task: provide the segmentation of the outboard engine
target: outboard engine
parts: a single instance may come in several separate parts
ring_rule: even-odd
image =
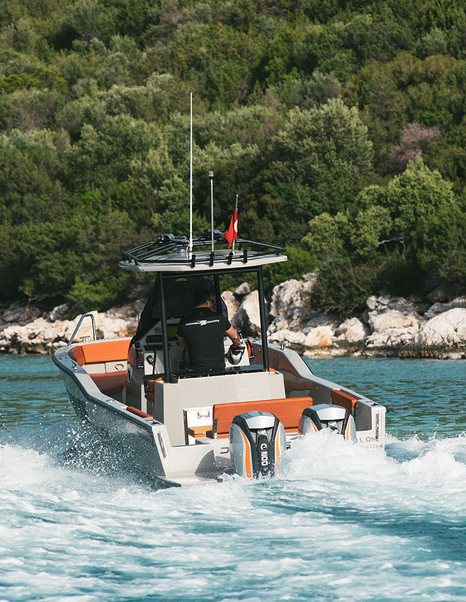
[[[324,428],[328,428],[337,432],[342,435],[345,439],[355,442],[357,441],[356,428],[354,418],[348,410],[338,405],[328,404],[320,404],[303,409],[299,424],[299,432],[304,435],[322,430]]]
[[[284,426],[274,414],[264,412],[252,411],[235,416],[230,431],[230,447],[232,460],[236,471],[240,476],[244,476],[257,478],[261,476],[274,476],[278,471],[282,455],[286,448],[286,440]]]

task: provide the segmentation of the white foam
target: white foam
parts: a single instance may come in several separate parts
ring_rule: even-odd
[[[434,492],[436,500],[436,508],[448,513],[466,512],[466,465],[461,461],[466,445],[466,438],[462,436],[449,439],[422,442],[416,438],[399,443],[399,447],[419,454],[411,460],[398,461],[382,452],[368,449],[346,442],[340,436],[328,431],[322,431],[297,441],[291,450],[285,462],[282,477],[288,480],[300,481],[315,489],[326,490],[338,488],[340,500],[342,495],[349,501],[357,503],[363,508],[369,504],[373,507],[385,507],[391,505],[411,511],[413,507],[430,511]]]
[[[333,599],[346,600],[419,598],[460,600],[457,590],[466,587],[464,565],[447,546],[456,525],[464,527],[466,516],[466,468],[461,459],[466,443],[465,437],[428,441],[391,439],[390,445],[401,453],[395,457],[350,444],[328,431],[297,441],[286,458],[279,478],[255,482],[234,478],[223,483],[154,492],[123,478],[64,467],[47,454],[12,446],[0,447],[0,564],[6,576],[2,581],[9,601],[30,599],[31,595],[48,600],[74,600],[143,599],[224,600]],[[417,454],[405,461],[403,453]]]

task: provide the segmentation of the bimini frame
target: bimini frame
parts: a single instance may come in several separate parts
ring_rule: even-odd
[[[235,252],[228,248],[221,231],[210,232],[193,240],[193,250],[190,254],[190,242],[187,238],[170,234],[159,236],[154,240],[125,251],[120,266],[126,270],[142,272],[158,272],[158,282],[160,298],[160,309],[162,344],[166,381],[171,383],[174,378],[171,368],[168,341],[167,314],[164,289],[164,284],[167,280],[177,278],[181,276],[198,278],[208,276],[214,278],[217,307],[221,307],[219,275],[230,273],[256,273],[257,279],[261,328],[261,338],[263,354],[263,368],[266,372],[269,368],[267,337],[267,318],[265,308],[262,266],[287,260],[283,247],[238,238]],[[216,246],[212,252],[212,237]]]
[[[240,238],[236,239],[236,247],[235,251],[228,249],[227,245],[222,232],[214,230],[214,250],[211,249],[212,240],[210,231],[207,231],[204,235],[193,240],[193,253],[189,249],[189,240],[184,236],[176,236],[172,234],[159,235],[156,239],[123,252],[123,259],[120,263],[121,268],[131,271],[157,272],[164,271],[170,271],[183,272],[215,267],[229,270],[239,266],[256,265],[265,265],[287,260],[283,247]]]

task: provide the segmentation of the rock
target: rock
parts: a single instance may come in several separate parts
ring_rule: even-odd
[[[434,317],[424,324],[418,333],[417,342],[421,347],[461,347],[466,348],[466,309],[457,307],[447,311]]]
[[[380,296],[372,296],[368,298],[366,303],[369,310],[372,311],[383,311],[389,307],[397,299],[387,295],[382,295]]]
[[[270,333],[276,332],[280,330],[305,330],[306,326],[309,322],[310,314],[312,314],[309,309],[297,306],[292,306],[286,310],[283,314],[275,318],[270,325],[268,331]]]
[[[454,299],[448,303],[434,303],[424,314],[426,318],[430,319],[439,314],[450,310],[456,308],[466,308],[466,297],[459,297]]]
[[[258,298],[258,291],[256,290],[246,296],[232,320],[232,324],[245,336],[258,336],[260,333],[260,316]]]
[[[13,323],[23,325],[32,321],[41,315],[41,311],[34,305],[21,302],[15,302],[8,307],[3,313],[1,317],[2,321],[9,323]]]
[[[373,296],[368,299],[367,304],[369,310],[367,316],[367,320],[372,331],[366,340],[366,348],[371,349],[393,347],[404,347],[415,344],[416,337],[422,320],[418,313],[414,303],[401,297],[382,296],[378,297]]]
[[[25,325],[13,324],[3,329],[0,333],[0,351],[19,354],[24,353],[49,353],[65,344],[69,341],[78,321],[79,316],[74,320],[59,320],[51,321],[40,317]],[[97,332],[97,338],[111,338],[129,336],[135,333],[137,317],[127,320],[112,317],[111,312],[103,313],[93,312],[96,320]],[[92,339],[93,334],[90,320],[87,320],[78,334]]]
[[[97,338],[102,339],[108,339],[120,337],[124,337],[132,335],[136,327],[136,318],[129,319],[117,318],[107,313],[96,313],[96,320]]]
[[[275,343],[279,343],[284,342],[288,344],[292,347],[300,349],[304,345],[305,341],[305,337],[304,333],[300,332],[295,332],[283,329],[274,333],[268,337],[270,342]]]
[[[366,305],[369,311],[371,311],[375,310],[377,302],[377,297],[375,296],[371,296],[367,299],[366,304]]]
[[[442,303],[447,301],[449,297],[449,295],[447,291],[442,287],[438,287],[432,291],[427,295],[427,299],[433,303]]]
[[[339,325],[334,334],[335,336],[335,340],[341,343],[345,343],[351,345],[361,344],[365,340],[367,333],[363,323],[357,318],[350,318]]]
[[[284,310],[284,314],[276,317],[269,329],[269,339],[274,342],[287,342],[291,347],[308,349],[323,348],[328,348],[332,346],[335,326],[325,314],[320,314],[313,312],[307,307],[301,307],[296,305],[292,305]]]
[[[271,302],[270,312],[274,319],[269,327],[269,333],[279,332],[280,330],[300,332],[304,331],[310,319],[316,315],[310,308],[309,300],[309,296],[316,279],[316,274],[306,274],[301,281],[293,279],[286,281],[274,287]]]
[[[387,295],[372,296],[367,299],[367,308],[362,317],[354,317],[338,324],[325,314],[315,312],[310,309],[309,296],[316,279],[316,274],[308,274],[301,280],[287,280],[274,288],[271,303],[272,322],[268,330],[268,338],[273,343],[284,343],[308,356],[334,356],[352,353],[376,356],[437,357],[466,357],[466,297],[459,297],[447,302],[444,291],[431,292],[430,298],[433,304],[425,306],[425,299],[413,297],[409,299]],[[19,353],[49,353],[67,344],[79,319],[64,320],[68,309],[66,304],[55,307],[49,314],[42,315],[37,307],[16,302],[4,310],[0,322],[0,352]],[[222,294],[231,323],[246,336],[258,337],[260,333],[260,317],[257,291],[251,292],[248,284],[244,283],[234,292],[226,291]],[[137,327],[138,315],[145,303],[139,301],[101,313],[93,312],[97,328],[97,338],[109,339],[133,335]],[[78,335],[92,339],[92,323],[88,320]]]
[[[65,316],[69,309],[69,305],[65,303],[55,307],[50,313],[48,317],[49,321],[54,322],[58,320],[63,320]]]
[[[26,325],[19,325],[17,324],[9,326],[0,333],[0,348],[11,353],[48,353],[51,348],[51,343],[58,340],[65,340],[63,323],[50,323],[41,317]]]
[[[367,338],[365,344],[368,349],[380,348],[382,349],[390,347],[398,348],[399,347],[411,346],[415,344],[416,339],[418,332],[418,327],[414,328],[390,328],[383,331],[377,332],[374,333]]]
[[[390,310],[395,310],[404,313],[416,313],[416,307],[414,303],[402,297],[395,297],[387,295],[383,295],[381,296],[372,296],[368,298],[366,303],[369,313],[374,312],[381,313]]]
[[[306,335],[305,339],[304,344],[307,349],[317,347],[329,347],[333,344],[334,332],[333,328],[328,325],[324,326],[319,326],[315,328],[310,329]]]
[[[303,332],[308,333],[311,329],[322,326],[330,326],[334,331],[336,328],[336,324],[325,314],[320,313],[316,312],[312,312],[311,316],[306,322],[303,327]]]
[[[227,308],[227,312],[228,318],[231,322],[236,314],[240,306],[240,304],[235,295],[235,294],[230,291],[224,291],[221,296]]]
[[[295,307],[306,308],[309,306],[309,296],[317,277],[315,273],[305,275],[300,281],[294,279],[286,281],[274,287],[272,295],[270,310],[271,315],[275,317],[282,316],[291,310]]]
[[[380,332],[392,329],[404,329],[413,328],[417,330],[419,327],[419,321],[414,313],[406,313],[395,310],[390,310],[390,309],[381,313],[375,312],[370,312],[368,320],[373,332]]]
[[[251,293],[251,289],[249,284],[247,282],[243,282],[235,291],[234,294],[236,298],[241,298],[245,297]]]
[[[131,323],[138,320],[140,314],[146,302],[139,300],[133,303],[122,306],[109,309],[105,314],[98,314],[100,315],[104,315],[108,318],[120,319],[125,321]]]

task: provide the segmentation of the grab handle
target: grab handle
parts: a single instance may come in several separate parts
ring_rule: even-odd
[[[75,342],[75,338],[79,331],[79,330],[85,319],[90,318],[91,320],[93,341],[97,340],[96,331],[96,326],[94,314],[90,312],[82,314],[69,340],[69,344]],[[88,337],[86,336],[84,337],[80,337],[80,341],[85,341]]]

